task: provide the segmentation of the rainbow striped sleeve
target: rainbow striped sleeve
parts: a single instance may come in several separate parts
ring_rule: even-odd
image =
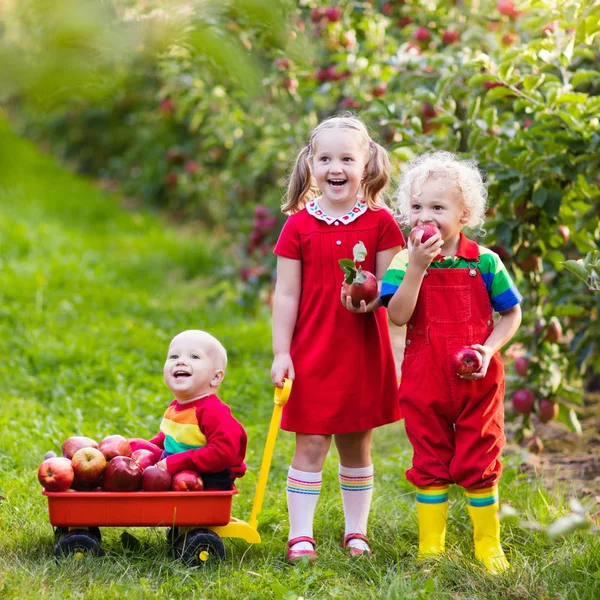
[[[488,291],[493,309],[498,312],[505,311],[520,303],[523,299],[512,280],[506,268],[497,254],[485,247],[479,246],[480,255],[479,268]]]
[[[424,504],[438,504],[448,502],[448,486],[435,486],[437,487],[417,488],[417,502]]]
[[[475,507],[484,507],[491,506],[499,502],[497,486],[493,486],[495,487],[477,490],[466,491],[466,497],[468,505]]]
[[[393,259],[383,278],[380,295],[383,306],[387,306],[390,300],[402,282],[407,268],[409,255],[407,249],[404,249],[397,254]]]

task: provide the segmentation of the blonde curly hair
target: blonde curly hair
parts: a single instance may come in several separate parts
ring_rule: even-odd
[[[403,175],[396,194],[396,204],[399,220],[402,225],[409,225],[411,199],[420,195],[422,187],[428,179],[434,178],[442,182],[446,179],[456,186],[461,195],[467,215],[466,226],[473,228],[481,227],[484,222],[488,193],[483,180],[482,173],[473,161],[459,159],[455,154],[445,151],[437,151],[421,155],[409,163]]]

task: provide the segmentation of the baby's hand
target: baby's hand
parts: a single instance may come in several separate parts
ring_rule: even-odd
[[[274,358],[271,369],[271,377],[273,385],[280,388],[283,388],[283,381],[286,377],[291,380],[294,380],[295,376],[293,364],[291,357],[289,353],[278,353]]]
[[[413,244],[409,237],[408,246],[409,260],[424,270],[427,269],[433,260],[439,253],[444,243],[439,233],[433,236],[423,243],[421,243],[421,238],[424,232],[419,232],[415,238],[415,242]]]
[[[167,470],[166,461],[166,459],[163,459],[156,463],[155,466],[164,470]]]
[[[482,358],[482,365],[480,369],[476,372],[470,375],[466,375],[460,376],[464,379],[469,380],[473,380],[483,378],[486,376],[487,372],[493,353],[491,348],[479,344],[475,344],[470,346],[480,353]]]

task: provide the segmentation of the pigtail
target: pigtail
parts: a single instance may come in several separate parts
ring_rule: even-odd
[[[302,209],[307,202],[315,196],[315,186],[310,165],[310,157],[311,149],[309,144],[303,148],[298,155],[289,180],[287,189],[286,200],[283,204],[281,209],[284,214],[292,214],[297,212]]]
[[[390,178],[390,163],[387,151],[380,145],[373,141],[370,141],[370,157],[366,166],[362,185],[364,197],[369,207],[376,210],[385,207],[385,203],[379,196],[380,192],[384,189],[389,182]]]

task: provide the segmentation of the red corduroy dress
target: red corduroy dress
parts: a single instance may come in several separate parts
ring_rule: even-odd
[[[487,290],[479,270],[475,268],[429,269],[424,277],[414,312],[407,326],[407,335],[399,397],[407,433],[414,450],[412,467],[406,473],[407,479],[416,486],[423,487],[454,483],[469,489],[487,488],[496,483],[501,473],[500,454],[505,442],[503,405],[504,391],[504,367],[499,353],[494,354],[484,379],[462,380],[451,366],[451,354],[458,348],[484,342],[493,329],[492,308]]]

